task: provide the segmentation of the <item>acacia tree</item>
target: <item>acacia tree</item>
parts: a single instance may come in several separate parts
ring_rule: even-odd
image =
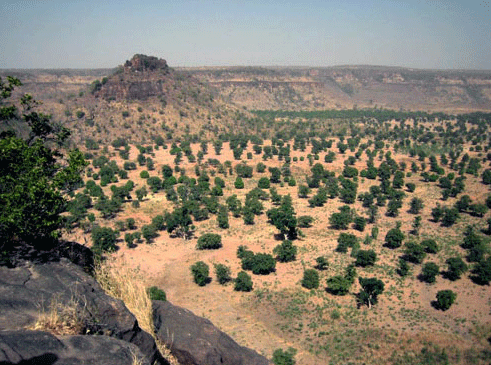
[[[360,277],[359,282],[362,288],[362,289],[358,295],[358,299],[361,304],[366,304],[370,308],[372,304],[376,304],[378,300],[378,296],[384,291],[384,284],[381,280],[374,278],[364,278]]]
[[[48,116],[33,112],[36,103],[28,93],[22,97],[20,102],[24,112],[20,115],[16,105],[7,103],[15,87],[22,85],[18,79],[9,76],[5,84],[0,77],[0,121],[6,130],[0,134],[0,210],[0,251],[9,256],[8,252],[20,246],[30,245],[37,250],[56,246],[60,228],[63,220],[61,214],[66,210],[67,202],[65,196],[81,183],[81,173],[86,163],[80,151],[76,150],[70,152],[65,156],[55,148],[63,145],[69,136],[69,130],[52,124]],[[23,137],[16,135],[14,129],[28,131]]]

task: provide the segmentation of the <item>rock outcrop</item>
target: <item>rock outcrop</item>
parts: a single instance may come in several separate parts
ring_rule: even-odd
[[[150,362],[160,361],[161,357],[152,336],[141,329],[135,317],[126,307],[122,301],[113,298],[105,294],[96,281],[79,267],[64,258],[57,262],[50,262],[43,264],[30,264],[14,268],[0,267],[0,330],[21,330],[33,326],[40,316],[44,313],[49,314],[55,311],[56,317],[70,317],[70,327],[77,333],[83,334],[106,335],[129,342],[137,346]]]
[[[98,283],[80,267],[63,258],[57,261],[38,263],[27,262],[14,268],[0,266],[0,364],[72,364],[89,363],[112,364],[155,364],[168,364],[158,351],[154,338],[139,327],[137,320],[122,302],[105,294]],[[223,364],[236,365],[267,365],[269,360],[250,349],[240,346],[206,319],[198,317],[189,311],[166,302],[153,301],[153,312],[157,338],[170,347],[172,353],[182,365],[192,364],[207,365]],[[85,266],[90,258],[76,247],[68,245],[66,249],[81,266]]]
[[[194,315],[191,311],[175,306],[168,302],[153,301],[153,314],[157,338],[168,346],[173,354],[182,365],[218,365],[222,364],[235,365],[268,365],[269,363],[267,359],[251,349],[239,346],[233,339],[223,332],[219,330],[208,320]]]
[[[57,336],[41,331],[9,331],[0,333],[0,364],[4,365],[11,364],[49,365],[53,364],[62,365],[94,364],[115,365],[132,365],[137,363],[143,365],[151,365],[148,360],[135,345],[128,342],[105,336]]]

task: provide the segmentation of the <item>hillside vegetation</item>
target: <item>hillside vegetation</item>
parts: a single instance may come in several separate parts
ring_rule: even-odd
[[[236,340],[280,364],[295,360],[297,364],[342,363],[391,364],[488,364],[491,358],[491,315],[489,309],[489,284],[491,280],[491,138],[490,119],[485,98],[442,103],[445,107],[427,108],[403,90],[408,105],[385,110],[371,106],[343,109],[344,104],[326,107],[279,95],[277,89],[263,90],[264,98],[249,89],[252,96],[243,102],[234,99],[242,86],[216,82],[234,78],[276,79],[293,88],[291,79],[353,73],[346,85],[360,81],[359,88],[343,90],[341,81],[333,79],[349,102],[372,87],[374,101],[379,94],[373,90],[383,84],[405,84],[424,93],[444,79],[473,81],[482,96],[487,94],[487,73],[429,72],[395,69],[334,68],[320,72],[261,68],[199,69],[185,75],[169,68],[164,60],[137,55],[112,74],[93,83],[78,96],[59,104],[74,115],[59,124],[73,127],[73,142],[78,145],[87,163],[83,182],[64,192],[67,203],[62,218],[63,238],[90,244],[98,260],[111,256],[115,263],[139,270],[147,287],[154,287],[159,295],[210,320]],[[423,111],[411,111],[414,101]],[[453,114],[460,108],[474,113]]]

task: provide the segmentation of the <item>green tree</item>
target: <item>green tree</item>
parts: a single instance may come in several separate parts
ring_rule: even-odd
[[[404,240],[405,236],[398,226],[388,231],[385,237],[385,245],[390,248],[393,249],[400,247],[402,244],[403,239]]]
[[[228,211],[226,206],[221,205],[218,212],[217,218],[218,226],[223,229],[228,229],[229,227]]]
[[[234,184],[235,188],[238,189],[243,189],[244,187],[244,183],[241,177],[239,176],[238,176],[235,181]]]
[[[423,200],[419,198],[413,197],[410,202],[410,208],[409,212],[412,214],[419,214],[420,212],[423,208],[424,207]]]
[[[297,251],[297,247],[293,244],[291,240],[284,240],[281,244],[277,245],[272,252],[276,255],[276,259],[280,262],[287,262],[294,261],[296,258]]]
[[[222,247],[222,245],[221,236],[217,234],[211,233],[206,233],[199,237],[196,248],[200,250],[207,249],[217,249]]]
[[[214,264],[215,273],[219,284],[224,285],[231,281],[232,280],[231,276],[231,272],[229,267],[223,264]]]
[[[452,290],[440,290],[442,291],[438,291],[436,296],[436,300],[433,304],[435,308],[444,311],[448,310],[455,301],[455,300],[457,296]]]
[[[452,281],[454,281],[460,279],[461,275],[466,272],[468,271],[468,267],[466,263],[459,257],[451,257],[446,260],[447,267],[447,271],[443,273],[444,277]]]
[[[166,295],[165,291],[155,286],[153,286],[148,288],[147,289],[146,291],[148,296],[151,300],[155,300],[166,301]]]
[[[308,289],[317,289],[319,286],[319,276],[318,272],[314,269],[305,269],[301,283],[302,286]]]
[[[36,104],[30,95],[26,94],[20,100],[24,113],[20,117],[16,106],[8,101],[15,87],[22,85],[18,79],[8,76],[6,84],[0,77],[0,122],[5,129],[0,135],[0,203],[2,207],[0,214],[0,251],[6,254],[17,247],[29,245],[38,250],[56,246],[63,220],[61,214],[65,211],[67,204],[66,194],[72,191],[81,184],[81,173],[86,165],[83,154],[76,149],[64,156],[55,147],[64,145],[69,135],[68,129],[52,124],[48,116],[32,111]],[[25,139],[15,135],[14,128],[24,131]]]
[[[104,227],[96,226],[92,228],[91,236],[93,244],[92,249],[95,255],[100,258],[103,253],[109,252],[113,252],[117,249],[116,243],[118,235],[118,232],[113,230],[108,227]]]
[[[273,354],[273,364],[276,365],[295,365],[296,363],[295,359],[294,358],[296,354],[297,350],[291,347],[287,349],[289,350],[284,351],[283,349],[276,349]]]
[[[267,211],[268,218],[275,227],[284,235],[288,235],[289,238],[292,239],[296,238],[297,234],[297,223],[296,214],[293,208],[291,197],[287,195],[282,198],[282,201],[279,208],[274,208]]]
[[[372,250],[358,250],[355,257],[356,257],[355,265],[360,267],[373,266],[377,258],[377,257],[376,253]]]
[[[439,273],[439,266],[436,264],[432,262],[428,263],[427,263],[423,266],[422,271],[420,277],[422,281],[429,283],[433,283],[436,281],[436,277]]]
[[[253,284],[251,276],[246,273],[245,271],[240,271],[242,272],[239,272],[236,279],[235,280],[234,290],[236,291],[240,291],[249,292],[253,289]]]
[[[411,241],[412,242],[406,242],[405,244],[404,255],[404,260],[417,264],[419,264],[423,261],[426,256],[425,249],[424,251],[424,246]]]
[[[315,268],[322,271],[327,269],[329,265],[327,260],[324,256],[320,256],[316,258],[316,264]]]
[[[372,304],[376,304],[378,300],[378,296],[384,291],[384,284],[381,280],[374,278],[364,278],[360,277],[359,282],[362,288],[362,289],[358,295],[358,299],[361,304],[366,304],[370,308]]]
[[[209,266],[205,263],[203,261],[199,261],[194,264],[190,267],[194,282],[200,286],[204,286],[212,280],[209,276]]]

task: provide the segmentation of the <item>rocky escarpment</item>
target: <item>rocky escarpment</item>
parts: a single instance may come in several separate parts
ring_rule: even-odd
[[[98,283],[81,268],[63,257],[52,262],[38,263],[27,262],[16,267],[0,266],[0,364],[76,364],[83,363],[128,364],[140,363],[145,364],[167,364],[157,349],[154,337],[141,329],[135,317],[122,302],[105,294]],[[195,316],[190,312],[166,302],[154,301],[154,320],[156,327],[157,337],[171,348],[171,352],[184,364],[208,365],[219,364],[268,364],[268,360],[253,351],[240,346],[228,336],[214,327],[209,321]]]

